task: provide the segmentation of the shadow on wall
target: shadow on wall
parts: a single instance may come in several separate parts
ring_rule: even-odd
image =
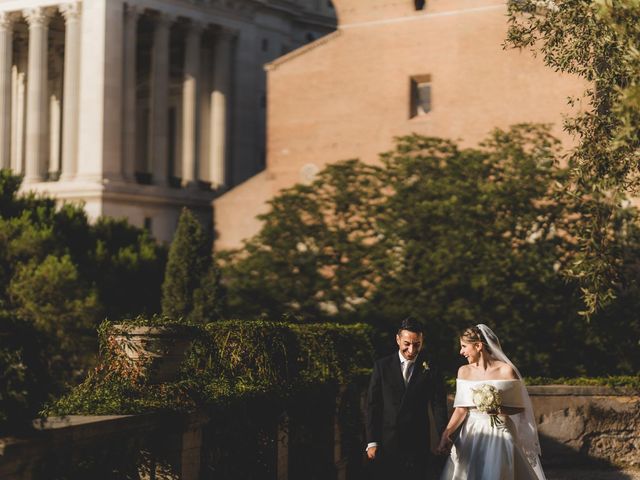
[[[588,451],[577,452],[572,448],[546,435],[540,434],[541,449],[543,454],[542,465],[548,480],[582,480],[586,478],[590,480],[634,480],[638,478],[620,470],[620,467],[606,460],[588,457]]]
[[[605,387],[556,386],[529,386],[534,410],[538,418],[538,426],[545,463],[556,466],[572,466],[601,461],[604,466],[618,465],[639,466],[640,452],[640,397],[634,391],[623,391]]]

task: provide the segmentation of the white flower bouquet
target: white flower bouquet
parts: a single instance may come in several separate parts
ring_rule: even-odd
[[[504,424],[503,420],[498,416],[501,413],[502,399],[500,391],[493,386],[488,384],[483,384],[476,389],[472,389],[473,394],[472,399],[474,404],[479,411],[490,415],[491,426],[502,425]]]

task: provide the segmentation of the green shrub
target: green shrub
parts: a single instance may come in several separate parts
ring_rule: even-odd
[[[47,401],[53,388],[49,365],[60,360],[50,357],[47,347],[48,338],[28,323],[0,313],[0,432],[9,430],[14,431],[30,426],[31,421],[43,402]]]
[[[205,322],[219,319],[222,314],[222,292],[219,282],[219,274],[215,263],[212,258],[212,248],[210,236],[191,212],[185,208],[181,213],[177,229],[170,248],[162,288],[162,314],[177,321],[206,323]]]
[[[608,376],[606,377],[562,377],[558,378],[540,377],[529,377],[525,379],[527,385],[565,385],[588,386],[603,386],[629,388],[640,392],[640,376]]]
[[[313,324],[301,326],[279,322],[257,321],[222,321],[195,328],[196,338],[183,363],[180,378],[174,383],[151,385],[146,380],[144,371],[124,357],[110,334],[111,322],[104,322],[100,328],[102,361],[81,385],[45,409],[45,415],[94,414],[124,414],[157,411],[188,411],[196,408],[221,406],[257,398],[279,404],[303,391],[328,383],[345,384],[365,373],[373,361],[369,327],[362,325]]]

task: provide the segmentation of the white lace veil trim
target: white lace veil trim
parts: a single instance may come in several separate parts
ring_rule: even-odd
[[[541,452],[536,424],[531,401],[525,385],[522,376],[517,368],[509,359],[503,351],[498,338],[490,328],[484,324],[478,324],[477,327],[481,332],[485,340],[491,351],[491,355],[496,359],[506,363],[511,366],[520,380],[524,409],[522,413],[510,416],[516,427],[520,445],[522,448],[529,462],[540,480],[545,479],[539,460]]]

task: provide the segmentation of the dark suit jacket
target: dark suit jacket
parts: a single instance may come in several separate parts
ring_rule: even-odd
[[[367,442],[377,442],[381,453],[388,456],[396,456],[400,451],[404,454],[423,456],[430,454],[430,425],[428,407],[431,406],[435,422],[434,426],[438,435],[444,430],[447,420],[446,393],[442,376],[433,362],[429,362],[422,353],[417,358],[409,384],[405,388],[398,351],[389,356],[381,359],[375,363],[368,391],[366,421]]]

